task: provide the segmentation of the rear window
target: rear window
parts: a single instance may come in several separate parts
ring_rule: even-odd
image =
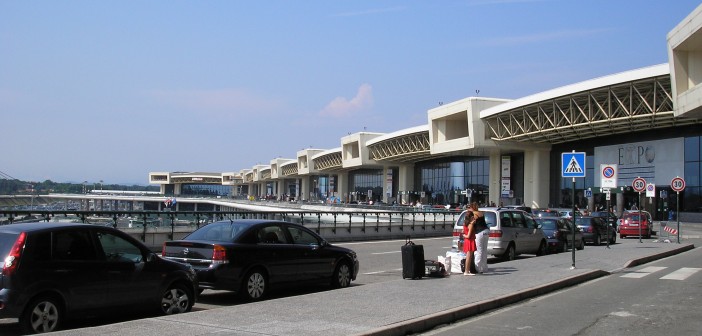
[[[555,220],[538,220],[537,222],[540,224],[542,229],[547,230],[556,230],[557,228],[557,221]]]
[[[576,225],[579,226],[591,226],[591,218],[576,218]]]
[[[215,222],[207,225],[193,232],[184,239],[191,240],[202,240],[226,242],[231,242],[242,234],[251,224],[247,223],[227,222]]]
[[[485,211],[487,212],[483,212],[485,220],[489,228],[490,227],[495,227],[496,225],[496,214],[493,212],[489,212]]]

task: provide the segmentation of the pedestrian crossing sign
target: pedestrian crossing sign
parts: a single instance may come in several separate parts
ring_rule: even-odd
[[[567,152],[562,154],[562,177],[585,177],[586,168],[585,161],[585,152]]]

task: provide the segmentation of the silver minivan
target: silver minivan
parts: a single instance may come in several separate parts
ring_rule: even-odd
[[[488,242],[488,254],[499,257],[505,260],[514,260],[518,254],[530,254],[541,255],[545,254],[547,246],[546,237],[536,222],[529,214],[522,210],[506,208],[491,208],[480,208],[479,211],[483,212],[487,223],[490,229],[490,234]],[[463,230],[463,222],[467,211],[463,211],[455,222],[453,236],[453,248],[457,248],[458,240]]]

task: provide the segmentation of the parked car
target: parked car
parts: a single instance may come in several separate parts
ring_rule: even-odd
[[[614,213],[605,211],[595,211],[591,213],[591,216],[596,217],[600,217],[604,219],[608,222],[613,229],[614,231],[618,231],[618,218]]]
[[[575,231],[575,241],[573,238],[572,223],[568,219],[557,217],[540,217],[535,219],[536,223],[538,224],[546,236],[549,252],[564,252],[573,247],[573,244],[579,250],[584,250],[585,242],[582,232],[576,226]]]
[[[336,287],[348,287],[358,274],[359,264],[356,253],[349,249],[332,245],[314,232],[301,225],[281,221],[247,219],[243,220],[228,220],[212,223],[198,229],[181,240],[164,242],[162,253],[163,257],[192,265],[197,273],[200,289],[230,290],[249,300],[260,300],[268,294],[270,288],[285,285],[297,285],[324,282]]]
[[[601,245],[603,242],[607,242],[608,236],[608,229],[604,219],[600,217],[584,216],[580,217],[576,217],[575,222],[576,226],[583,232],[583,237],[586,242],[589,242],[595,245]],[[609,243],[613,245],[616,241],[616,232],[609,230]]]
[[[573,219],[573,208],[553,208],[552,211],[555,211],[559,213],[561,217]],[[580,210],[576,210],[576,217],[582,216],[582,212]]]
[[[642,238],[650,238],[653,234],[653,227],[652,218],[649,212],[645,211],[641,211],[642,222],[639,218],[639,210],[630,210],[624,212],[622,215],[619,226],[619,230],[620,238],[624,238],[628,236],[642,236]]]
[[[533,217],[536,218],[544,217],[557,218],[561,217],[559,212],[551,209],[538,209],[533,211]]]
[[[64,319],[81,318],[144,308],[166,315],[190,311],[196,299],[197,282],[194,270],[187,265],[163,259],[150,251],[147,247],[127,234],[113,228],[86,224],[37,222],[0,226],[0,257],[4,262],[0,276],[0,318],[18,318],[23,333],[39,333],[56,331],[64,324]]]
[[[486,222],[490,228],[490,232],[488,242],[488,254],[499,257],[505,260],[514,260],[518,254],[530,254],[541,255],[545,254],[547,245],[546,237],[538,225],[530,215],[524,211],[512,208],[497,208],[492,207],[478,209],[484,214]],[[463,224],[466,213],[464,210],[459,216],[454,225],[453,240],[452,247],[457,248],[458,240],[463,229]]]

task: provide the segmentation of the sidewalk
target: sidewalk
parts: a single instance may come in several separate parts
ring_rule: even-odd
[[[310,294],[190,313],[132,321],[103,326],[59,332],[55,335],[180,335],[294,335],[307,336],[311,334],[338,335],[404,335],[418,332],[520,301],[620,271],[624,269],[686,251],[695,247],[691,242],[675,243],[644,243],[628,240],[608,248],[604,246],[588,246],[582,251],[576,251],[575,269],[571,269],[572,256],[570,252],[492,264],[488,273],[478,276],[466,276],[454,274],[446,278],[424,278],[420,280],[396,280]]]

